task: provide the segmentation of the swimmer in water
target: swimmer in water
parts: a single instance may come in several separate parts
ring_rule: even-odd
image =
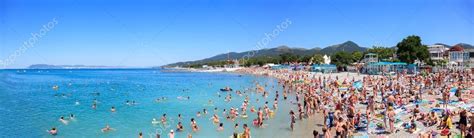
[[[219,118],[215,113],[212,118],[211,116],[211,120],[213,120],[213,124],[214,123],[216,124],[220,122],[219,119]]]
[[[200,115],[202,114],[198,111],[196,115],[198,117],[202,116]]]
[[[111,112],[116,112],[116,110],[114,106],[111,107]]]
[[[106,132],[113,130],[115,129],[111,128],[107,123],[106,127],[102,128],[101,131],[105,133]]]
[[[191,124],[192,130],[196,132],[197,131],[199,130],[199,126],[198,128],[196,121],[195,122],[194,118],[191,118]]]
[[[69,116],[70,120],[74,120],[75,118],[74,114],[70,114],[70,118]]]
[[[177,132],[184,131],[184,128],[181,122],[178,122],[177,127],[177,129],[175,130],[179,131]]]
[[[60,121],[64,124],[67,125],[68,123],[67,119],[66,121],[65,119],[62,115],[59,120]]]
[[[173,132],[175,131],[171,130],[170,129],[169,138],[174,138],[175,133]]]
[[[54,135],[58,135],[56,134],[58,133],[56,128],[54,126],[51,130],[47,130],[48,133],[54,136]]]
[[[207,110],[205,109],[203,109],[203,113],[206,115],[207,114]]]
[[[223,123],[220,123],[218,129],[217,127],[217,131],[223,131],[224,130]]]
[[[178,120],[181,121],[182,119],[182,118],[181,114],[178,114]]]
[[[93,103],[92,108],[92,109],[96,109],[97,107],[96,103]]]
[[[166,114],[163,114],[161,120],[162,124],[166,124],[167,121]]]

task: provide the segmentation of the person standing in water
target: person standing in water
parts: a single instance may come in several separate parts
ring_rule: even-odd
[[[171,128],[169,135],[168,133],[169,137],[170,138],[174,138],[175,134],[173,130]]]
[[[242,138],[250,138],[251,133],[250,132],[250,128],[246,125],[248,124],[244,124],[243,127],[244,131],[242,135]]]
[[[163,114],[161,120],[162,124],[165,125],[167,121],[166,114]]]
[[[295,114],[292,109],[290,112],[290,119],[291,117],[290,123],[290,127],[293,132],[294,129],[294,125],[296,118]]]

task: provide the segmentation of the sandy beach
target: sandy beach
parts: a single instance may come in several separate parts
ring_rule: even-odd
[[[390,133],[387,126],[382,124],[388,124],[388,119],[384,121],[383,113],[388,109],[376,109],[374,113],[375,118],[371,118],[371,122],[383,125],[380,129],[373,126],[369,126],[369,131],[365,130],[361,131],[353,130],[351,136],[357,137],[439,137],[443,130],[449,132],[451,137],[460,136],[462,131],[458,127],[440,127],[440,119],[436,124],[430,125],[424,124],[424,118],[428,118],[428,114],[436,112],[440,117],[445,115],[446,110],[450,115],[450,119],[453,123],[457,124],[460,119],[460,114],[465,114],[466,118],[470,118],[474,101],[468,97],[472,97],[471,93],[473,89],[472,84],[472,74],[464,74],[468,80],[463,83],[459,83],[452,79],[443,85],[448,87],[452,90],[459,87],[464,87],[464,89],[460,90],[461,96],[454,96],[454,92],[450,93],[451,98],[450,103],[444,108],[440,107],[443,97],[441,92],[435,92],[436,90],[440,91],[441,86],[434,85],[429,88],[423,89],[417,102],[406,102],[394,110],[397,121],[394,122],[394,132]],[[249,73],[257,75],[271,76],[283,80],[288,80],[292,75],[296,74],[300,75],[302,80],[309,81],[303,78],[337,78],[338,82],[355,81],[362,81],[366,77],[377,79],[387,78],[387,76],[370,76],[362,74],[345,72],[339,73],[318,73],[302,71],[280,71],[261,69],[245,69],[238,72]],[[317,130],[320,135],[323,129],[327,129],[324,124],[325,116],[323,112],[318,111],[302,120],[296,121],[295,130],[292,136],[313,137],[312,131]],[[416,120],[417,128],[410,132],[404,125],[410,123],[410,120]],[[366,104],[355,103],[355,111],[359,112],[363,111],[367,108]],[[391,96],[383,97],[375,96],[375,102],[381,103]],[[422,110],[415,114],[422,118],[411,119],[414,110]],[[331,128],[328,135],[336,136],[336,130]],[[368,89],[367,93],[372,93],[373,86],[362,86]],[[462,99],[460,101],[459,97],[467,97]],[[416,89],[420,89],[420,87],[413,87]],[[361,102],[366,100],[358,99]],[[415,98],[413,96],[405,98]],[[422,87],[421,83],[417,84]],[[467,135],[465,131],[463,135]],[[469,127],[469,124],[464,127]],[[415,108],[415,106],[420,106]]]

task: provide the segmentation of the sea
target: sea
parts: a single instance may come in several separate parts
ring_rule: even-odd
[[[170,130],[174,130],[176,138],[186,137],[190,134],[195,138],[227,138],[235,132],[241,133],[243,124],[250,126],[252,138],[267,137],[296,137],[289,128],[290,123],[289,110],[296,110],[294,103],[295,96],[290,94],[288,100],[283,100],[282,88],[274,78],[244,74],[232,73],[177,72],[160,69],[43,69],[39,70],[33,69],[9,69],[0,71],[0,137],[137,137],[141,133],[146,137],[154,137],[158,134],[162,137],[168,137]],[[276,90],[280,93],[278,108],[275,112],[275,117],[265,121],[265,128],[256,128],[251,124],[257,115],[249,111],[250,107],[262,107],[267,100],[268,106],[272,107]],[[234,121],[226,119],[223,115],[223,108],[228,111],[231,107],[240,108],[246,95],[250,96],[250,104],[247,111],[249,118],[239,118]],[[224,127],[224,131],[217,131],[217,125],[212,123],[210,119],[214,113],[218,115]],[[263,98],[261,93],[255,93],[256,83],[263,85],[270,96]],[[164,113],[168,119],[168,124],[152,124],[153,117],[159,120]],[[190,118],[195,118],[200,130],[193,133],[190,126]],[[57,136],[52,136],[46,131],[54,127],[59,130]],[[181,132],[176,132],[176,124],[181,121],[185,130]],[[113,130],[105,133],[100,130],[108,124]],[[234,92],[223,92],[219,90],[227,86],[231,87]],[[236,90],[247,91],[244,95],[240,96],[235,93]],[[230,93],[232,97],[232,101],[225,101],[225,97]],[[68,123],[64,123],[59,120],[62,115]],[[197,117],[198,110],[202,113],[201,117]],[[235,123],[239,124],[238,129],[234,129]],[[97,105],[96,109],[92,108],[93,102]],[[112,107],[116,109],[115,113],[110,111]],[[182,119],[178,119],[178,114],[182,114]],[[207,114],[203,114],[203,109],[207,110]],[[74,118],[69,118],[72,113]],[[155,99],[161,99],[158,103]]]

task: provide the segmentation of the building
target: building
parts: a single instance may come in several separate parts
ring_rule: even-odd
[[[455,68],[461,68],[468,67],[470,61],[469,52],[464,50],[464,48],[458,45],[456,45],[448,50],[449,54],[449,62],[448,62],[450,67]]]
[[[369,53],[364,55],[364,60],[363,58],[362,63],[368,64],[369,63],[374,63],[379,62],[378,57],[378,55],[373,53]]]
[[[470,68],[473,70],[474,70],[474,49],[467,49],[466,52],[470,54],[467,55],[469,55],[468,66]]]
[[[365,73],[374,75],[375,74],[392,73],[402,72],[408,70],[409,65],[407,63],[403,62],[374,62],[366,64],[362,72]]]
[[[449,48],[443,45],[435,45],[437,44],[429,46],[428,45],[428,50],[430,54],[430,58],[431,60],[437,62],[435,61],[440,61],[448,59],[447,58],[447,52],[449,49]]]

